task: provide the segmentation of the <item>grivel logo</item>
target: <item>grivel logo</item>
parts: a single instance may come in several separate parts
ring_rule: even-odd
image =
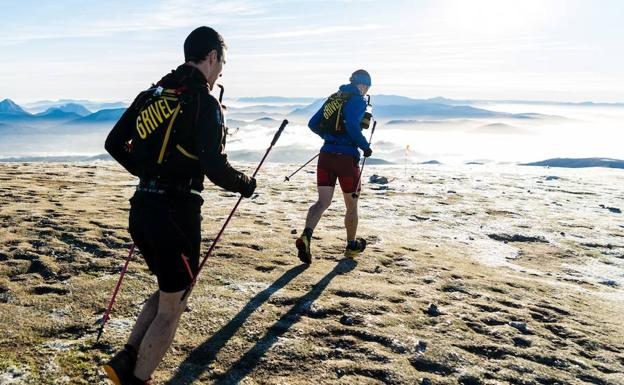
[[[171,117],[174,111],[169,104],[166,99],[162,98],[149,105],[145,108],[141,110],[136,120],[136,129],[141,139],[145,139],[146,137],[157,129],[166,121]]]

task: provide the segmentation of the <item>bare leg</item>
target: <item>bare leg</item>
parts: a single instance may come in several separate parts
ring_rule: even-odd
[[[134,376],[142,380],[147,380],[153,373],[165,354],[174,338],[180,317],[186,306],[186,300],[180,302],[184,291],[172,293],[168,293],[160,291],[157,313],[142,339],[138,352],[138,356],[136,366],[134,372]]]
[[[347,234],[347,241],[354,241],[356,236],[358,223],[358,209],[357,205],[358,201],[358,198],[353,198],[351,193],[343,193],[346,208],[345,219],[344,221]]]
[[[133,346],[137,351],[145,334],[148,328],[154,319],[157,313],[159,297],[159,291],[155,291],[148,299],[143,306],[142,310],[138,317],[128,340],[127,344]]]
[[[318,186],[318,192],[319,198],[309,209],[306,220],[306,228],[314,229],[317,225],[322,215],[326,209],[330,206],[333,196],[335,187],[325,186]]]

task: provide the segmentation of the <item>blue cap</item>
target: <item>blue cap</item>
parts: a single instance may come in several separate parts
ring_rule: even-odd
[[[362,69],[361,69],[354,72],[349,79],[351,84],[358,85],[356,84],[361,84],[365,85],[369,87],[371,86],[371,78],[368,72]]]

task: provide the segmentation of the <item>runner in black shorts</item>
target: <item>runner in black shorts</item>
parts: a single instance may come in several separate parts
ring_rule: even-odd
[[[135,195],[131,199],[129,231],[151,271],[156,275],[159,289],[146,301],[123,350],[103,366],[107,376],[117,385],[146,384],[172,342],[181,315],[186,307],[186,300],[182,301],[183,294],[197,272],[200,248],[200,214],[204,176],[222,188],[250,198],[256,186],[255,180],[234,169],[229,163],[225,151],[225,130],[222,106],[210,93],[222,71],[225,60],[226,47],[222,37],[213,28],[201,27],[191,32],[184,44],[185,62],[149,89],[139,94],[114,127],[107,138],[105,148],[126,170],[140,179]]]
[[[359,168],[358,164],[360,157],[358,148],[362,150],[365,157],[371,156],[372,150],[361,132],[363,125],[367,103],[364,98],[371,84],[370,74],[363,70],[358,70],[351,75],[350,84],[342,85],[336,93],[332,94],[310,120],[309,128],[324,139],[324,144],[320,151],[317,168],[317,185],[319,198],[309,209],[304,230],[296,242],[299,260],[308,264],[312,261],[310,246],[313,231],[320,220],[323,213],[331,203],[337,179],[339,181],[346,207],[345,224],[347,235],[347,243],[344,254],[348,257],[353,257],[362,252],[366,246],[366,241],[362,238],[356,238],[358,221],[357,198],[351,195],[355,192],[359,192],[360,186],[357,185],[359,178]]]

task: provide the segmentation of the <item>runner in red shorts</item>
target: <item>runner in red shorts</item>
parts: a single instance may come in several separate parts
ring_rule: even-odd
[[[370,74],[363,70],[358,70],[351,75],[350,84],[342,85],[337,92],[331,95],[311,119],[308,127],[325,141],[320,151],[317,168],[317,185],[319,198],[309,209],[304,230],[296,242],[299,260],[309,265],[312,260],[310,245],[313,231],[325,210],[330,206],[337,181],[340,185],[346,206],[345,225],[347,236],[347,243],[344,256],[353,257],[364,251],[367,242],[362,238],[356,238],[358,221],[357,202],[358,198],[351,195],[355,192],[359,192],[359,165],[360,153],[358,148],[362,150],[365,157],[369,157],[373,153],[362,132],[363,122],[367,104],[365,96],[371,84]]]

